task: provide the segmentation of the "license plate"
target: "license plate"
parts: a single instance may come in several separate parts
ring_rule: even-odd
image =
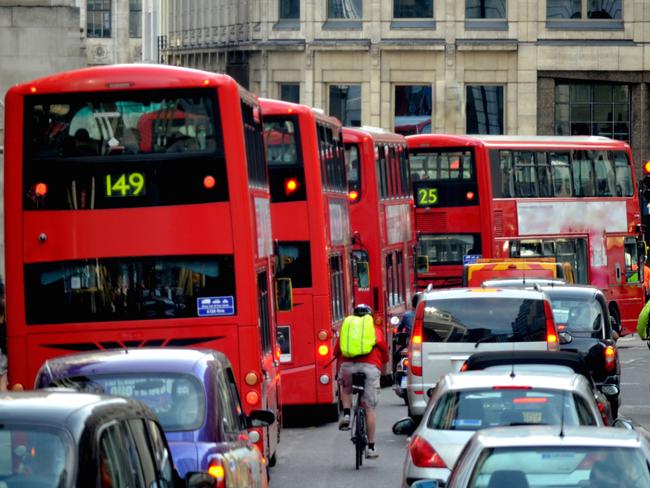
[[[403,376],[400,381],[400,386],[402,389],[406,388],[407,384],[407,377],[405,376]]]

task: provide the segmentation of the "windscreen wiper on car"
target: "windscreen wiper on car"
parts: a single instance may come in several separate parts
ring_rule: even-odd
[[[502,337],[505,338],[506,341],[511,339],[515,337],[517,334],[509,334],[503,333],[501,334],[493,334],[483,337],[476,341],[475,346],[475,348],[478,348],[478,345],[482,343],[487,342],[491,340],[495,340]]]

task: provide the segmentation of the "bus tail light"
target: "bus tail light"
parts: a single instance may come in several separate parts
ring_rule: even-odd
[[[358,191],[354,190],[351,190],[348,194],[349,201],[352,203],[354,203],[359,199],[359,195]]]
[[[319,356],[324,357],[328,355],[329,353],[329,347],[325,344],[320,344],[317,349]]]
[[[208,175],[204,177],[203,182],[204,188],[210,190],[214,188],[216,184],[216,180],[212,175]]]
[[[432,446],[421,437],[416,435],[409,444],[408,448],[413,462],[417,467],[432,468],[447,468],[446,464]]]
[[[253,406],[257,404],[259,400],[259,394],[255,391],[249,391],[245,396],[246,401],[249,405]]]
[[[551,306],[549,301],[545,299],[544,304],[544,309],[546,320],[546,337],[548,349],[552,351],[559,351],[559,346],[558,337],[554,320]]]
[[[290,178],[286,180],[285,181],[285,194],[288,196],[294,193],[299,187],[299,183],[297,179],[295,178]]]
[[[475,196],[475,193],[471,191],[468,191],[466,194],[466,198],[469,202],[470,201],[474,200]]]
[[[43,197],[47,194],[48,190],[48,188],[47,184],[43,182],[39,182],[34,185],[34,192],[37,197]]]
[[[211,459],[208,469],[208,473],[216,480],[215,488],[225,488],[226,484],[226,478],[225,469],[222,460],[218,458]]]
[[[423,333],[424,311],[424,302],[421,302],[416,310],[416,316],[414,321],[412,334],[409,346],[409,351],[408,358],[412,375],[417,376],[422,376],[422,345]]]
[[[614,346],[609,345],[605,348],[604,352],[605,358],[605,369],[609,372],[615,371],[616,367],[616,350]]]

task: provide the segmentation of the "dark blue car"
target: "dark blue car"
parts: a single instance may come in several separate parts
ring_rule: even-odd
[[[142,401],[156,413],[167,437],[178,472],[182,476],[189,472],[208,471],[223,483],[227,478],[227,486],[246,487],[263,487],[268,485],[267,470],[263,456],[250,438],[248,430],[251,426],[268,425],[274,421],[274,414],[268,411],[254,411],[247,417],[243,410],[229,360],[220,352],[204,350],[161,348],[114,350],[65,356],[45,361],[37,375],[35,387],[68,387],[83,391],[97,392],[128,397]]]

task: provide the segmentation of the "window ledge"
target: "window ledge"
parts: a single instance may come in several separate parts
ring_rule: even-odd
[[[273,30],[300,30],[300,21],[297,19],[281,19],[272,26]]]
[[[322,25],[322,30],[363,30],[363,20],[326,20]]]
[[[465,30],[485,30],[504,31],[508,31],[508,21],[505,19],[466,19],[464,24]]]
[[[392,20],[390,24],[390,29],[429,29],[436,30],[436,24],[435,20],[431,19],[424,19],[420,20]]]
[[[546,20],[546,29],[553,30],[569,30],[588,31],[611,30],[624,30],[624,23],[622,19],[616,19],[596,20],[592,19],[580,20]]]

